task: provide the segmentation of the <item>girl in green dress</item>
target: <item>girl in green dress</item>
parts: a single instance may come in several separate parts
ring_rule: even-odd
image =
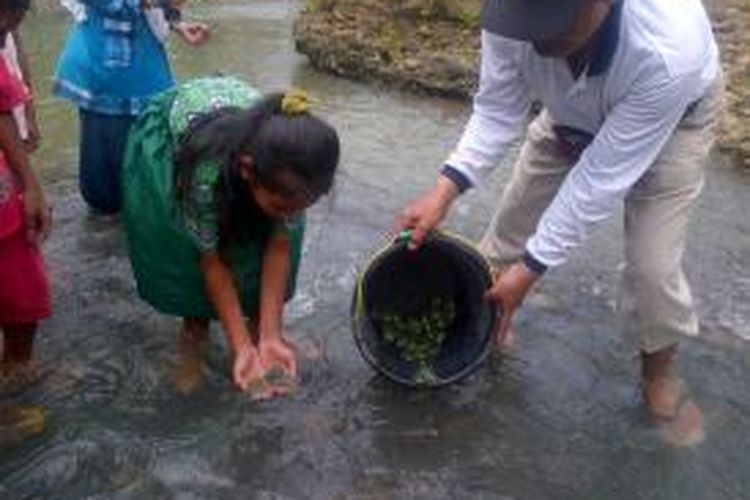
[[[207,342],[209,320],[219,319],[233,356],[232,375],[235,385],[244,390],[260,381],[277,366],[289,377],[296,377],[296,357],[282,336],[282,314],[285,301],[293,295],[304,230],[304,211],[331,189],[339,158],[339,140],[334,128],[308,112],[306,96],[300,92],[263,96],[243,82],[230,76],[195,79],[152,99],[134,125],[129,138],[123,173],[124,215],[129,253],[140,296],[161,312],[183,317],[183,330],[177,352],[193,360],[181,367],[194,375],[178,377],[178,388],[189,392],[201,379],[189,366],[203,366],[195,356]],[[274,388],[266,385],[261,395],[274,395]]]

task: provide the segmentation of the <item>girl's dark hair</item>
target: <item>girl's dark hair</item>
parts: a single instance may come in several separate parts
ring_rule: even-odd
[[[196,167],[203,161],[216,161],[220,163],[221,171],[216,195],[219,213],[219,244],[222,248],[231,243],[240,243],[255,235],[259,220],[266,219],[251,196],[247,183],[240,175],[238,166],[241,155],[249,155],[253,160],[253,170],[256,181],[267,190],[283,195],[302,196],[311,203],[331,189],[340,154],[338,134],[330,125],[309,113],[290,115],[282,113],[281,106],[283,94],[271,94],[249,109],[226,107],[197,118],[179,138],[175,154],[174,186],[178,205],[184,212],[193,185]]]
[[[30,8],[31,0],[0,0],[0,10],[6,10],[4,11],[15,10],[21,10],[26,11]]]

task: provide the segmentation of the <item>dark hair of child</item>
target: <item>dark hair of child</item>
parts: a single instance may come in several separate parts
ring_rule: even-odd
[[[26,11],[30,8],[31,0],[0,0],[0,10],[13,11]]]
[[[282,113],[283,94],[271,94],[249,109],[225,107],[198,118],[180,137],[175,153],[174,185],[178,207],[184,210],[192,187],[196,168],[202,161],[218,161],[221,166],[221,174],[216,193],[219,213],[219,247],[224,248],[230,244],[242,242],[257,235],[258,218],[264,216],[252,198],[246,181],[240,176],[238,165],[241,157],[247,155],[252,158],[255,180],[266,189],[279,195],[300,196],[313,202],[331,189],[340,155],[339,139],[336,132],[329,124],[307,112],[296,114]]]

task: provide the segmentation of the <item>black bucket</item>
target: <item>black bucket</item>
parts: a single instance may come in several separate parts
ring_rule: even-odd
[[[376,254],[359,277],[352,303],[353,333],[359,350],[366,361],[387,378],[403,385],[437,387],[459,380],[476,369],[489,352],[499,311],[494,303],[485,299],[485,294],[491,285],[491,271],[488,262],[471,244],[460,238],[443,232],[432,232],[417,251],[407,249],[409,234],[403,235]]]

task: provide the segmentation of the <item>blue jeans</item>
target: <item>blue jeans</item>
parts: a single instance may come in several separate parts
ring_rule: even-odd
[[[80,109],[81,136],[80,141],[79,174],[80,188],[83,198],[93,211],[104,214],[115,214],[121,210],[121,178],[122,166],[128,134],[135,117],[127,115],[110,115],[92,112]]]

